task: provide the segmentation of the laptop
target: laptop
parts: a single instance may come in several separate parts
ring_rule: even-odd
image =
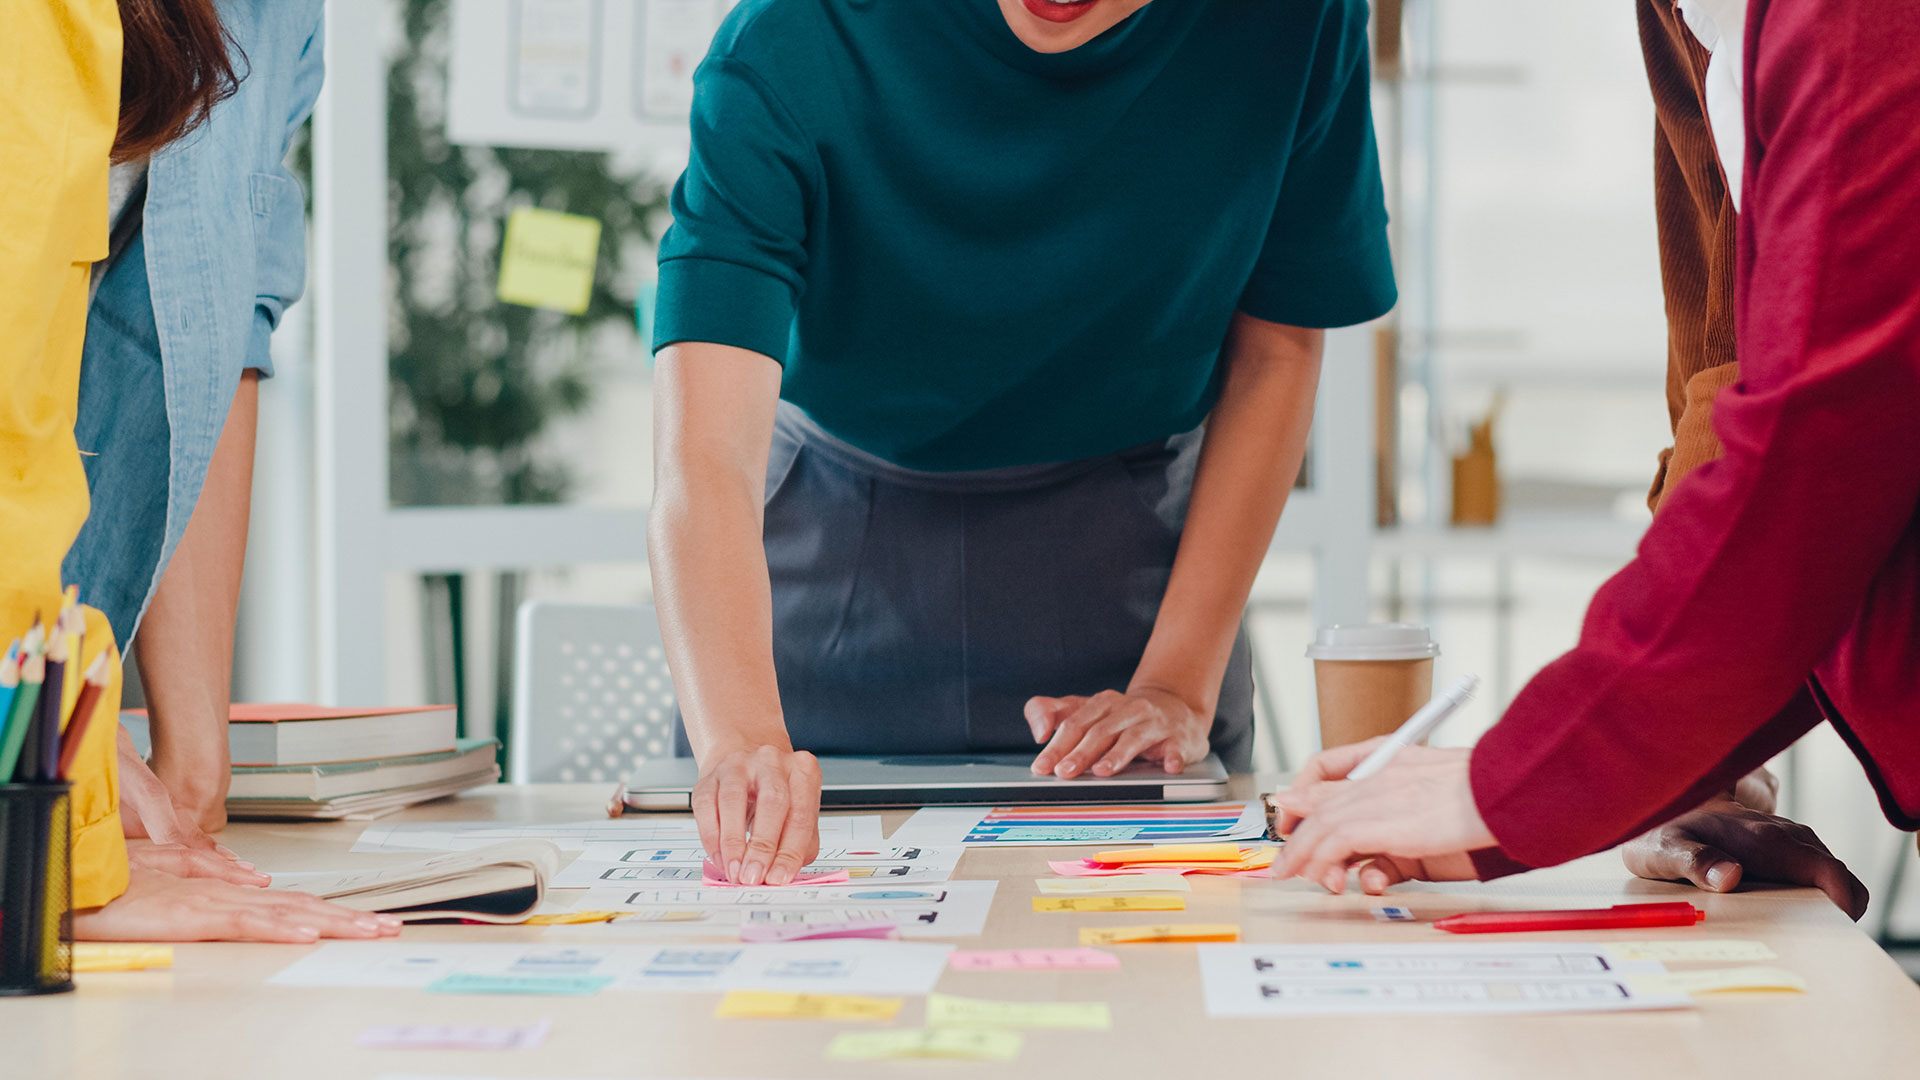
[[[1032,752],[1005,754],[943,754],[878,756],[821,756],[823,807],[888,807],[980,804],[1151,802],[1209,802],[1226,797],[1229,775],[1215,755],[1209,755],[1177,775],[1169,775],[1157,765],[1138,763],[1113,776],[1066,779],[1031,774]],[[627,779],[622,799],[630,810],[688,812],[699,766],[691,757],[650,760]]]

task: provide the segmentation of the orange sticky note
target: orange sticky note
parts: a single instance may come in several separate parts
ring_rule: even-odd
[[[1104,945],[1150,943],[1231,942],[1239,940],[1240,928],[1235,924],[1162,924],[1157,925],[1126,927],[1082,927],[1079,932],[1079,940],[1081,945]]]
[[[1115,850],[1097,853],[1092,861],[1103,863],[1153,863],[1170,862],[1193,863],[1237,863],[1243,860],[1242,850],[1237,844],[1227,843],[1189,844]]]

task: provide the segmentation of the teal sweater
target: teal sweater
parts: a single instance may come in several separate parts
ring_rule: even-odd
[[[1114,451],[1196,427],[1217,397],[1221,347],[1233,312],[1306,328],[1351,325],[1382,315],[1395,301],[1382,190],[1370,114],[1365,0],[1157,0],[1082,48],[1047,56],[1017,40],[992,0],[743,0],[728,17],[697,74],[690,161],[672,196],[673,224],[661,242],[654,348],[691,340],[759,351],[784,365],[781,393],[836,437],[907,468],[947,471],[1075,459]]]

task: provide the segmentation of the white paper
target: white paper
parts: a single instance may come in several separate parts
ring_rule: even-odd
[[[1199,843],[1265,839],[1265,812],[1258,802],[1242,803],[1035,807],[921,807],[888,840],[896,844],[987,846],[1088,846],[1121,847],[1173,843]]]
[[[1690,999],[1680,994],[1649,994],[1636,991],[1625,976],[1665,970],[1657,961],[1620,959],[1603,946],[1572,942],[1505,942],[1421,945],[1276,945],[1214,944],[1197,946],[1209,1016],[1281,1016],[1616,1011],[1687,1007]]]
[[[536,1049],[544,1043],[552,1027],[552,1020],[542,1019],[527,1026],[464,1025],[385,1025],[366,1028],[359,1035],[355,1045],[367,1049],[486,1050],[515,1050]]]
[[[600,82],[598,40],[601,34],[601,0],[515,0],[510,18],[512,38],[508,56],[511,107],[525,117],[589,118],[596,110]]]
[[[422,988],[448,975],[612,977],[608,991],[715,992],[752,989],[815,993],[912,995],[928,993],[938,981],[952,947],[928,943],[845,939],[774,944],[635,944],[419,943],[398,941],[325,943],[269,979],[268,985],[310,987],[385,987]]]
[[[287,891],[299,891],[327,899],[404,883],[413,884],[428,879],[446,877],[477,871],[496,864],[525,865],[549,882],[559,867],[561,854],[558,848],[545,840],[506,841],[467,851],[441,853],[418,860],[361,867],[349,870],[273,875],[272,888]]]
[[[631,912],[615,922],[551,926],[545,934],[550,938],[603,938],[615,936],[736,938],[743,925],[790,925],[875,920],[894,922],[903,938],[950,938],[983,934],[998,882],[992,881],[960,881],[929,885],[888,884],[862,887],[754,888],[649,887],[592,889],[575,906],[575,910]]]
[[[464,851],[511,839],[534,838],[549,840],[565,851],[579,851],[592,842],[667,845],[696,845],[700,842],[696,824],[690,816],[629,816],[563,823],[534,825],[497,822],[406,822],[369,826],[350,849],[353,853]],[[883,835],[879,815],[821,816],[820,833],[823,845],[877,844]]]
[[[587,844],[578,858],[551,881],[555,888],[598,888],[611,885],[698,885],[703,879],[704,850],[696,843],[648,845],[594,842]],[[837,844],[824,841],[819,856],[800,872],[810,874],[847,870],[852,884],[932,884],[949,880],[964,850],[956,846],[941,847],[883,844],[873,845]]]

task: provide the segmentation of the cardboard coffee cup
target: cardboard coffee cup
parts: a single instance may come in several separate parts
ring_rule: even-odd
[[[1391,623],[1360,626],[1337,626],[1321,629],[1306,655],[1314,661],[1322,748],[1331,748],[1391,733],[1432,698],[1433,662],[1440,652],[1427,628],[1413,624]]]

